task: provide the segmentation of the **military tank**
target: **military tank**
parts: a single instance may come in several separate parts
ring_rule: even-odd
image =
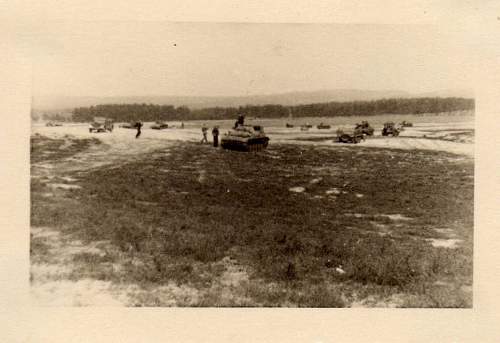
[[[373,136],[374,134],[374,128],[367,122],[369,121],[362,121],[359,125],[359,123],[356,124],[355,129],[357,130],[361,130],[363,134],[369,136]]]
[[[152,129],[159,130],[168,129],[169,127],[170,126],[166,123],[162,121],[156,121],[155,124],[151,125],[150,128]]]
[[[382,131],[382,136],[387,136],[392,135],[390,136],[396,137],[399,135],[400,131],[393,122],[385,122]]]
[[[55,127],[62,126],[62,124],[61,123],[53,122],[47,122],[46,125],[48,127]]]
[[[317,124],[317,129],[330,129],[331,127],[330,125],[322,123],[321,122],[318,126]]]
[[[94,121],[89,124],[89,131],[90,133],[94,132],[98,133],[103,132],[112,132],[114,127],[113,120],[102,117],[94,117]]]
[[[355,129],[348,130],[338,129],[336,133],[337,133],[337,137],[336,137],[335,141],[339,143],[352,143],[356,144],[361,142],[361,141],[365,139],[364,135],[361,128],[357,127],[353,128]]]
[[[263,126],[257,125],[242,125],[240,124],[229,130],[221,139],[221,145],[223,149],[242,151],[258,151],[267,148],[269,139],[264,132]]]

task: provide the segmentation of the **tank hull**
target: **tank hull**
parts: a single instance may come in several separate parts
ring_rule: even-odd
[[[170,128],[167,126],[169,125],[153,125],[149,128],[156,130],[162,130]]]
[[[257,151],[265,149],[268,145],[269,139],[270,138],[266,137],[244,138],[227,136],[221,139],[221,146],[223,149],[241,151],[246,151],[244,152],[253,151]]]

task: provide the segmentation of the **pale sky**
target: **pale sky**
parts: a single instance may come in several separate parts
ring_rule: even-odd
[[[431,26],[415,25],[296,24],[169,23],[161,22],[88,22],[79,24],[63,23],[48,26],[33,36],[35,47],[34,70],[34,95],[106,96],[182,95],[197,96],[249,95],[332,89],[399,90],[417,93],[447,89],[471,89],[472,65],[465,45],[461,43],[459,34]]]

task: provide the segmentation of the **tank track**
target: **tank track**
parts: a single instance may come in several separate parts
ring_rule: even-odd
[[[223,149],[240,151],[249,152],[259,151],[263,150],[267,148],[269,139],[258,139],[250,140],[247,142],[243,142],[235,140],[221,140],[221,146]]]

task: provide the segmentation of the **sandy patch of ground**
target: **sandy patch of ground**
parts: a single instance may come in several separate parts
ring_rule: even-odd
[[[407,217],[400,214],[382,214],[378,216],[385,217],[386,217],[394,221],[407,221],[413,219],[408,217]]]
[[[432,245],[434,247],[440,247],[454,249],[452,248],[457,248],[460,242],[461,243],[462,241],[463,240],[450,238],[451,239],[428,239],[428,240]]]
[[[413,219],[399,214],[380,214],[375,217],[383,217],[391,219],[393,221],[407,221]],[[346,213],[343,215],[347,216],[351,216],[357,218],[362,218],[368,216],[360,213]]]
[[[333,194],[337,195],[342,193],[341,192],[340,190],[336,188],[331,188],[333,189],[330,189],[324,192],[328,195]]]
[[[148,130],[141,135],[137,140],[135,137],[136,130],[124,129],[116,129],[111,133],[89,133],[87,125],[73,125],[75,126],[55,127],[33,127],[32,134],[40,134],[47,137],[55,139],[68,138],[85,139],[96,138],[100,140],[103,144],[91,147],[87,150],[57,163],[58,172],[65,171],[87,170],[100,167],[111,164],[115,165],[133,160],[139,158],[143,155],[150,152],[170,147],[177,140],[193,140],[194,131],[172,130],[168,134],[154,130]],[[51,169],[55,166],[45,162],[32,165],[37,169],[42,168]]]
[[[378,299],[372,296],[370,296],[360,301],[355,301],[351,303],[351,308],[371,308],[375,307],[380,308],[396,308],[401,307],[405,300],[407,296],[403,294],[394,294],[389,297],[385,299]]]
[[[301,193],[305,191],[305,188],[300,186],[296,186],[298,187],[293,187],[289,188],[290,191],[296,193]]]
[[[68,189],[77,189],[81,188],[81,186],[68,184],[52,183],[50,184],[48,184],[48,186],[53,188]]]
[[[87,277],[77,280],[72,280],[72,274],[80,268],[88,268],[84,261],[80,263],[73,258],[81,254],[92,255],[102,257],[115,249],[105,241],[95,242],[88,244],[47,227],[33,227],[31,231],[32,237],[32,242],[42,243],[48,251],[42,255],[32,255],[30,273],[31,285],[30,292],[32,303],[37,306],[170,306],[192,306],[199,303],[204,296],[213,300],[221,306],[250,303],[250,299],[245,296],[242,286],[249,283],[249,273],[233,259],[226,257],[213,265],[224,269],[220,277],[213,279],[211,287],[203,292],[189,285],[179,285],[173,282],[148,288],[144,288],[136,284],[99,280]],[[119,274],[124,269],[119,265],[113,265],[113,272]],[[100,263],[97,268],[104,267],[104,263]]]
[[[103,242],[97,242],[93,244],[85,245],[80,241],[66,237],[57,231],[46,227],[31,228],[32,244],[36,242],[44,244],[49,252],[43,256],[32,255],[30,272],[31,286],[30,291],[33,304],[40,306],[122,306],[129,302],[125,292],[119,287],[115,286],[109,281],[96,280],[87,278],[75,281],[68,279],[76,267],[73,257],[82,253],[104,256],[106,252],[97,246],[103,246]]]
[[[87,279],[83,279],[78,281],[60,280],[34,284],[31,288],[31,295],[34,305],[41,306],[124,306],[126,299],[124,292],[113,290],[112,282]]]

